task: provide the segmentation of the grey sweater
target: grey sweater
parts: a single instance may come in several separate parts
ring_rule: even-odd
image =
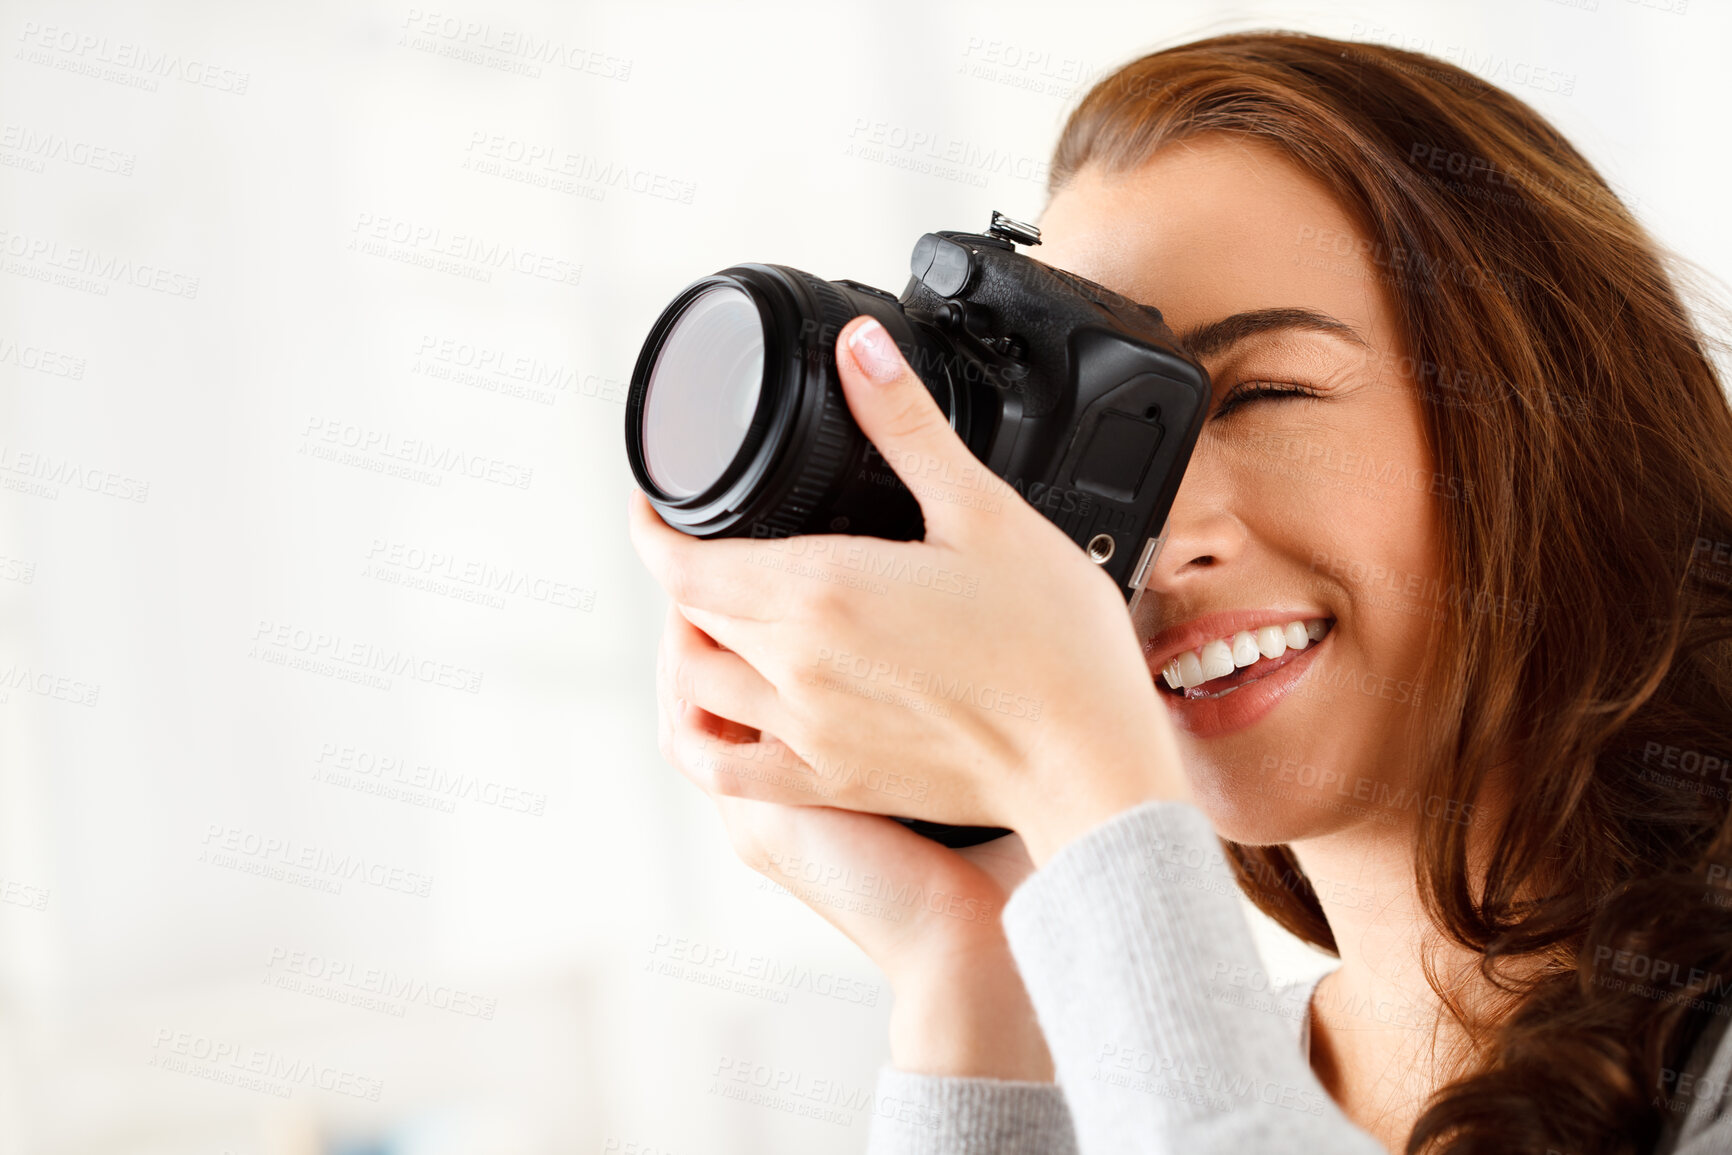
[[[886,1066],[880,1073],[867,1155],[1134,1155],[1147,1152],[1383,1155],[1383,1146],[1345,1117],[1311,1072],[1304,1050],[1310,984],[1272,990],[1236,895],[1237,887],[1213,829],[1196,806],[1152,801],[1115,816],[1066,846],[1015,891],[1002,912],[1006,936],[1054,1059],[1058,1084],[917,1075]],[[1685,1155],[1732,1152],[1732,1115],[1726,1108],[1732,1049],[1710,1033],[1674,1092],[1671,1114],[1678,1129],[1656,1150]]]

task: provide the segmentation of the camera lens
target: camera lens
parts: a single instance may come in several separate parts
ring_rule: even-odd
[[[834,352],[838,334],[853,316],[867,312],[883,323],[966,441],[972,361],[958,355],[945,336],[905,314],[898,300],[886,292],[822,279],[784,265],[737,265],[690,284],[662,311],[640,352],[626,406],[627,455],[641,487],[667,523],[698,537],[746,536],[765,538],[836,532],[898,540],[919,539],[925,531],[918,503],[854,422],[842,392]]]
[[[689,498],[712,487],[725,473],[741,449],[762,393],[765,359],[765,334],[756,303],[742,290],[727,284],[705,289],[684,308],[668,331],[647,382],[643,400],[642,439],[646,469],[658,487],[671,498]]]

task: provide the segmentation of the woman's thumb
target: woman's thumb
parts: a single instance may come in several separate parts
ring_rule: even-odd
[[[921,505],[929,541],[934,530],[974,509],[1002,507],[1006,486],[964,444],[927,388],[908,363],[883,325],[874,318],[862,315],[843,327],[837,343],[837,359],[844,393],[855,421]]]

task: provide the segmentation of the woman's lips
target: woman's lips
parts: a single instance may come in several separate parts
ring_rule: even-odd
[[[1301,650],[1289,650],[1279,658],[1267,659],[1199,687],[1213,694],[1231,687],[1231,692],[1219,697],[1185,697],[1164,687],[1158,671],[1151,671],[1157,682],[1158,691],[1165,700],[1179,729],[1199,738],[1219,737],[1248,727],[1267,715],[1298,683],[1311,663],[1312,657],[1334,637],[1332,628],[1323,638]]]

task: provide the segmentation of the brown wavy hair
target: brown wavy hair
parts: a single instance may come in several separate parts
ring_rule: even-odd
[[[1467,500],[1442,501],[1442,589],[1474,591],[1441,606],[1425,661],[1429,706],[1418,718],[1420,795],[1474,806],[1498,770],[1516,781],[1482,871],[1469,871],[1467,824],[1424,820],[1414,848],[1419,889],[1437,930],[1482,955],[1480,969],[1501,995],[1497,1014],[1473,1021],[1427,968],[1444,1006],[1469,1030],[1471,1063],[1429,1100],[1407,1141],[1407,1152],[1647,1152],[1684,1107],[1671,1080],[1732,988],[1732,833],[1728,824],[1732,713],[1732,414],[1707,341],[1674,285],[1686,281],[1591,165],[1547,122],[1521,101],[1445,61],[1397,48],[1285,32],[1220,36],[1148,54],[1098,82],[1069,117],[1050,167],[1049,196],[1085,165],[1127,172],[1167,143],[1209,132],[1267,141],[1328,184],[1365,230],[1390,291],[1439,469],[1462,480]],[[1258,906],[1303,940],[1337,953],[1322,907],[1289,848],[1225,843],[1243,889]],[[1660,966],[1689,980],[1662,999],[1628,976]]]

